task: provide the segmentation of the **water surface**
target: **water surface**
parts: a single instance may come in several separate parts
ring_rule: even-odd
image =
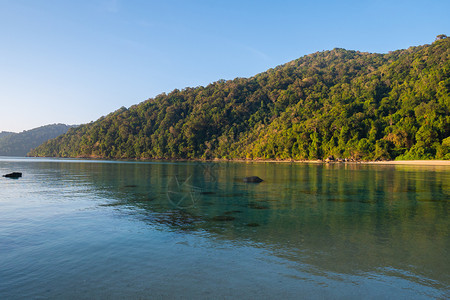
[[[450,239],[449,232],[450,168],[435,166],[388,166],[349,164],[231,163],[165,162],[133,162],[0,158],[0,175],[19,170],[25,175],[19,179],[0,178],[0,299],[79,298],[116,299],[124,298],[139,299],[166,297],[207,298],[401,298],[406,299],[449,298]],[[261,184],[246,184],[241,178],[255,175],[265,179]]]

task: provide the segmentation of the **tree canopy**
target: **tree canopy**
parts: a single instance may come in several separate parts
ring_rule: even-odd
[[[222,80],[203,86],[164,93],[129,108],[124,107],[94,122],[70,129],[66,134],[49,141],[30,152],[30,156],[156,159],[292,159],[296,160],[319,159],[330,156],[363,160],[390,159],[450,159],[450,38],[441,38],[430,44],[383,54],[366,53],[336,48],[332,50],[314,53],[248,78],[238,78],[226,81]]]

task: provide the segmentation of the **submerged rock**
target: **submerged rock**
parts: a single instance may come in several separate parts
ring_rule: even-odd
[[[126,185],[123,187],[128,188],[136,188],[137,186],[138,185],[131,184],[130,185]]]
[[[242,211],[238,210],[234,210],[232,211],[227,211],[223,214],[228,215],[236,213],[242,213]]]
[[[247,206],[250,208],[255,209],[261,209],[259,210],[265,209],[269,209],[269,207],[261,205],[255,203],[251,203]]]
[[[211,219],[214,221],[231,221],[235,220],[235,217],[227,215],[228,216],[222,215],[218,215],[220,216],[216,216]]]
[[[251,176],[249,177],[245,177],[243,180],[244,182],[249,183],[259,183],[263,181],[262,179],[257,176]]]
[[[205,195],[212,195],[216,194],[216,192],[208,191],[202,191],[204,192],[200,192],[200,194]]]
[[[11,173],[3,175],[3,177],[12,178],[17,178],[22,177],[22,173],[20,172],[14,172],[12,173]]]

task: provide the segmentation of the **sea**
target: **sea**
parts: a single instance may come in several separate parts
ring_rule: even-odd
[[[450,166],[378,165],[351,163],[318,164],[314,163],[236,162],[124,161],[0,157],[0,175],[22,171],[23,177],[15,179],[0,176],[0,299],[450,299]],[[264,180],[260,183],[246,183],[243,178],[256,175]]]

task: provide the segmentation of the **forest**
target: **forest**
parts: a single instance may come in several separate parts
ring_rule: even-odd
[[[251,77],[217,81],[206,86],[190,87],[160,95],[128,108],[123,107],[93,122],[69,129],[67,133],[43,144],[30,152],[28,156],[105,158],[112,159],[241,159],[264,160],[315,160],[330,157],[363,160],[450,159],[450,39],[441,34],[432,44],[394,51],[384,54],[368,53],[337,48],[332,50],[313,53]]]
[[[48,140],[56,137],[67,132],[69,128],[74,127],[63,124],[53,124],[49,125],[43,126],[18,133],[8,132],[0,132],[0,156],[25,156],[32,149],[38,146],[44,142]]]

